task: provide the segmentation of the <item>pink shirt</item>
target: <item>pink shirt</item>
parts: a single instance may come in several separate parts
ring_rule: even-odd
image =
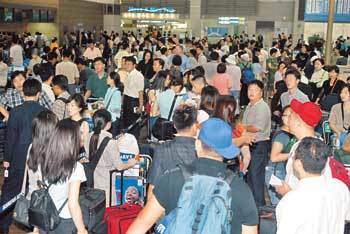
[[[213,78],[211,82],[210,82],[212,86],[213,86],[219,90],[220,95],[229,95],[232,87],[232,80],[230,76],[226,73],[220,74],[216,73]]]

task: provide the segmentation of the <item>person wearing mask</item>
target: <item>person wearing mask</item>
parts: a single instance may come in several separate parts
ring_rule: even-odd
[[[254,133],[256,137],[254,144],[250,145],[251,158],[248,176],[248,184],[252,190],[257,207],[265,205],[264,190],[265,186],[264,182],[265,174],[265,169],[268,159],[268,154],[270,138],[271,124],[271,112],[269,106],[262,98],[263,94],[264,86],[262,82],[258,80],[254,80],[248,84],[248,97],[250,101],[245,111],[244,112],[242,122],[244,130],[250,133]]]
[[[102,57],[98,57],[96,58],[95,58],[93,63],[94,65],[95,71],[94,75],[93,75],[87,80],[86,87],[87,90],[84,97],[86,101],[89,97],[99,98],[104,98],[106,94],[108,88],[107,83],[107,79],[108,75],[105,71],[105,65],[104,60]]]
[[[63,51],[63,58],[62,62],[58,63],[56,66],[56,75],[64,75],[67,77],[69,86],[68,87],[69,92],[71,95],[75,93],[76,93],[76,86],[79,82],[79,72],[76,64],[75,64],[71,61],[71,57],[72,53],[71,51],[67,49]]]
[[[216,88],[217,88],[221,96],[222,95],[229,95],[232,87],[232,81],[230,77],[226,72],[226,64],[224,63],[220,63],[217,67],[217,72],[213,77],[209,84],[210,84]]]
[[[145,50],[143,54],[143,58],[139,63],[137,67],[137,68],[143,75],[145,79],[149,80],[153,77],[154,73],[153,66],[153,54],[151,51],[147,50]]]
[[[79,150],[81,143],[80,132],[78,123],[69,119],[64,119],[59,122],[51,135],[44,153],[45,157],[41,166],[41,175],[43,182],[50,185],[49,194],[53,202],[57,208],[63,207],[61,212],[59,214],[61,221],[55,230],[50,231],[50,233],[58,234],[65,233],[72,233],[75,229],[78,234],[86,234],[88,233],[84,225],[82,213],[79,201],[79,192],[81,184],[86,181],[86,178],[83,165],[78,162]]]
[[[238,148],[232,144],[232,130],[230,126],[222,120],[217,118],[213,118],[204,122],[200,130],[198,138],[195,142],[195,147],[198,159],[195,159],[191,165],[194,174],[204,175],[216,178],[219,174],[224,175],[227,169],[227,165],[222,161],[225,159],[232,159],[236,157],[239,152]],[[139,214],[128,230],[127,234],[139,234],[144,233],[165,213],[167,216],[171,211],[177,207],[177,202],[182,195],[183,186],[186,182],[181,168],[176,170],[171,170],[167,173],[162,175],[156,183],[153,192],[154,196],[151,196],[145,207]],[[246,184],[238,177],[234,177],[233,181],[230,184],[232,200],[230,206],[232,210],[236,210],[236,212],[232,212],[232,220],[230,229],[233,234],[239,233],[250,234],[257,234],[258,215],[254,200],[250,190]],[[190,224],[183,224],[190,233],[191,228]],[[194,215],[188,218],[194,219]],[[207,198],[205,193],[203,199]]]
[[[334,94],[335,96],[339,96],[340,92],[340,90],[345,84],[346,83],[342,80],[338,78],[339,72],[339,67],[335,65],[334,66],[330,66],[328,69],[328,73],[329,79],[323,82],[322,88],[315,102],[315,103],[320,104],[325,97],[326,99],[328,95],[330,95]],[[337,103],[332,103],[334,104],[338,103],[336,102]],[[326,110],[329,111],[330,109]]]
[[[332,130],[336,135],[336,137],[340,137],[341,133],[343,132],[347,132],[350,126],[350,86],[348,85],[344,85],[340,90],[340,97],[341,103],[335,104],[331,109],[329,117],[329,123],[330,127]]]
[[[136,70],[136,59],[131,56],[125,59],[125,64],[128,75],[124,83],[124,88],[123,107],[122,105],[123,113],[123,127],[126,128],[135,123],[142,111],[143,106],[144,88],[144,76],[140,72]],[[138,129],[135,129],[133,133],[138,137]]]
[[[316,101],[324,83],[328,78],[329,76],[327,71],[325,70],[324,69],[324,65],[325,63],[323,59],[317,58],[313,61],[313,64],[315,69],[312,75],[310,80],[310,84],[313,90],[313,100],[311,101]]]
[[[102,57],[102,54],[99,48],[95,47],[95,43],[91,40],[88,40],[88,46],[85,51],[83,55],[83,57],[89,60],[93,60],[98,57]]]
[[[6,139],[9,144],[5,144],[5,149],[3,165],[6,170],[8,170],[8,176],[4,181],[1,192],[0,204],[5,204],[20,193],[23,181],[28,148],[32,139],[32,121],[41,111],[46,110],[38,102],[41,91],[41,85],[39,81],[30,78],[23,83],[23,87],[24,103],[13,108],[10,113],[7,125]],[[13,219],[13,207],[0,214],[0,232],[9,233],[9,228]]]
[[[63,75],[56,75],[52,80],[52,89],[54,93],[57,98],[54,103],[52,107],[53,114],[54,113],[55,113],[59,120],[69,117],[69,114],[67,110],[67,106],[68,100],[70,97],[70,95],[68,91],[68,78]]]
[[[104,108],[110,113],[112,120],[112,128],[111,130],[113,137],[119,135],[120,131],[120,122],[121,112],[122,98],[122,94],[124,90],[124,87],[120,80],[120,78],[119,74],[115,72],[111,72],[107,80],[107,85],[108,83],[109,87],[104,98]]]
[[[120,171],[128,169],[134,166],[137,162],[135,158],[129,159],[127,163],[123,163],[121,160],[117,141],[112,139],[108,141],[94,172],[94,188],[100,189],[106,191],[106,205],[109,206],[109,190],[110,192],[109,183],[109,171],[116,169],[120,170]],[[93,116],[94,128],[93,132],[89,134],[88,138],[84,141],[84,147],[89,160],[92,160],[92,158],[101,145],[101,144],[105,138],[112,138],[112,134],[109,131],[112,125],[112,121],[110,112],[105,109],[100,109],[95,112]],[[112,186],[112,194],[115,194],[111,197],[115,199],[116,190],[115,192],[115,186]],[[111,184],[115,185],[115,181]]]
[[[12,109],[19,105],[23,104],[24,100],[25,100],[23,90],[23,85],[26,79],[25,74],[24,72],[16,71],[12,73],[11,77],[11,81],[13,85],[14,88],[8,88],[4,94],[0,96],[0,112],[4,117],[4,121],[8,121],[7,120],[9,116],[9,112],[6,110],[8,109]],[[39,95],[39,104],[45,108],[50,110],[52,106],[52,102],[46,93],[41,91],[40,89],[41,95]]]
[[[289,105],[293,99],[296,99],[302,102],[308,102],[309,100],[308,96],[306,94],[299,90],[298,85],[300,81],[301,76],[300,72],[297,69],[293,68],[289,68],[285,73],[285,81],[288,91],[284,92],[281,96],[280,100],[282,108]]]
[[[329,178],[323,175],[323,171],[326,170],[329,155],[332,154],[330,147],[320,140],[313,137],[305,137],[300,142],[296,148],[294,154],[294,159],[292,163],[292,167],[299,181],[297,183],[295,188],[282,198],[276,208],[277,228],[277,234],[308,233],[312,234],[325,233],[344,233],[344,225],[350,213],[350,202],[349,191],[346,185],[337,179],[333,178]]]

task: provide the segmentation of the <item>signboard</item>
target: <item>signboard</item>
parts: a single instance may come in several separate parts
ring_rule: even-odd
[[[177,11],[174,8],[170,7],[165,7],[161,8],[153,7],[141,8],[129,7],[128,12],[139,13],[174,13]]]
[[[208,27],[207,32],[208,37],[224,37],[227,33],[228,35],[228,28],[218,27]]]
[[[305,21],[318,22],[327,22],[328,18],[329,2],[329,0],[306,0],[305,3],[305,10],[304,19]],[[350,22],[350,0],[335,0],[335,10],[334,21],[337,22]]]

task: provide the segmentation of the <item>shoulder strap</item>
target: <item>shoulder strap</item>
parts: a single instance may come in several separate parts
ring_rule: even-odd
[[[343,129],[346,130],[347,130],[344,124],[345,117],[343,116],[345,116],[344,113],[344,102],[341,102],[341,111],[342,115]]]
[[[182,173],[185,180],[185,181],[190,177],[193,175],[193,171],[189,166],[181,165],[183,164],[179,164],[178,163],[177,168],[180,168],[180,170]]]
[[[93,170],[94,171],[104,151],[107,145],[111,139],[110,137],[105,137],[102,141],[96,152],[93,156],[90,161],[90,165]]]
[[[229,184],[227,185],[231,186],[231,184],[236,176],[236,174],[234,174],[231,170],[227,170],[226,172],[225,181]]]
[[[167,120],[170,121],[171,116],[175,105],[176,100],[178,96],[176,93],[173,99],[171,107],[169,113]]]
[[[26,162],[24,174],[24,177],[22,185],[21,193],[24,195],[25,195],[25,191],[27,179],[28,166]]]
[[[105,108],[107,111],[109,107],[112,99],[115,92],[119,90],[115,89],[112,93],[109,99]]]
[[[331,90],[329,94],[332,94],[335,87],[338,81],[337,77],[336,80],[337,81],[335,81]]]
[[[66,112],[66,106],[68,102],[68,99],[62,98],[64,97],[60,97],[55,100],[61,100],[65,105],[63,116],[63,118],[65,118]]]

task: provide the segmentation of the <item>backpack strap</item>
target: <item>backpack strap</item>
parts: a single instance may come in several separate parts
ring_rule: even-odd
[[[170,119],[172,115],[173,109],[174,109],[176,100],[179,95],[175,94],[175,95],[172,102],[170,110],[168,116],[167,120],[170,121]]]
[[[100,159],[106,147],[111,139],[110,137],[105,137],[102,141],[98,149],[95,153],[92,158],[90,157],[88,158],[92,159],[90,161],[90,165],[93,171],[95,170]]]
[[[68,102],[68,99],[66,99],[62,97],[59,97],[55,100],[59,100],[62,101],[65,105],[63,116],[64,119],[66,112],[66,106]]]
[[[228,170],[226,171],[225,180],[224,178],[225,182],[227,182],[230,187],[234,179],[237,175],[230,170]]]

